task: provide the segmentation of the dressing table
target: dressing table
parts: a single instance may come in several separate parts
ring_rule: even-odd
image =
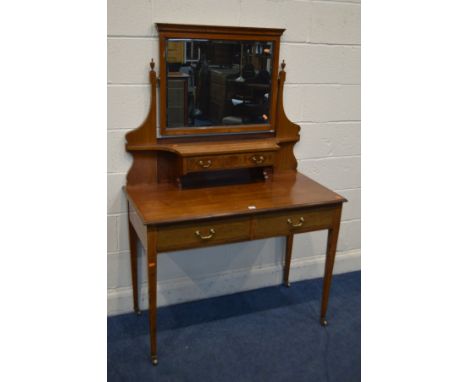
[[[279,49],[283,29],[158,24],[160,77],[155,74],[153,60],[150,65],[151,101],[148,116],[141,126],[126,135],[126,149],[134,157],[124,189],[128,202],[129,233],[134,311],[139,314],[137,262],[137,240],[141,242],[147,254],[148,290],[151,356],[153,364],[157,365],[157,258],[164,252],[281,236],[286,237],[283,283],[288,287],[294,234],[318,230],[327,230],[328,234],[320,319],[321,325],[327,325],[326,314],[340,224],[342,205],[346,199],[296,171],[297,162],[292,149],[299,138],[300,128],[286,117],[283,107],[283,90],[286,77],[284,61],[279,69]],[[180,76],[186,83],[179,95],[170,92],[169,80]],[[178,105],[172,104],[177,97],[182,115],[176,116]],[[167,115],[173,112],[170,124]]]

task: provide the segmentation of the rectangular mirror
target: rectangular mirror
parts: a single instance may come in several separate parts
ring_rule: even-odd
[[[223,33],[190,33],[179,30],[172,33],[165,32],[164,27],[160,35],[161,73],[160,91],[161,135],[182,135],[220,133],[239,133],[255,131],[270,131],[274,129],[274,103],[276,99],[276,75],[278,64],[279,37],[258,33],[259,28],[255,28],[256,33],[248,34],[247,28],[224,28]],[[202,27],[192,26],[196,32]]]
[[[166,46],[167,103],[166,101],[167,128],[188,127],[199,127],[233,125],[265,124],[269,122],[273,42],[190,39],[168,39]]]

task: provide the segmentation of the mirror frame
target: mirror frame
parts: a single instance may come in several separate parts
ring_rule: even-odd
[[[280,39],[284,29],[272,28],[233,27],[221,26],[192,25],[178,24],[156,23],[159,37],[159,70],[160,74],[159,85],[159,95],[160,125],[159,132],[161,137],[191,135],[216,134],[256,132],[270,132],[276,130],[276,111],[278,92],[278,83],[277,78],[278,74]],[[270,119],[269,124],[224,125],[199,127],[176,127],[167,128],[167,77],[165,53],[166,51],[166,40],[171,38],[200,39],[233,40],[246,41],[269,41],[273,42],[273,61],[271,77],[271,84]]]

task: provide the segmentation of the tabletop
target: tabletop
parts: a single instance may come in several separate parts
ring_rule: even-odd
[[[162,224],[186,221],[202,220],[213,218],[246,215],[272,211],[286,210],[305,207],[320,206],[343,203],[346,199],[304,175],[294,171],[276,172],[269,181],[225,186],[188,189],[181,189],[174,184],[167,183],[135,186],[123,188],[130,202],[139,215],[144,224]]]

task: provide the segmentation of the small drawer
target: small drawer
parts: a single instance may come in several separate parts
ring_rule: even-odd
[[[184,159],[183,167],[184,169],[183,173],[207,171],[226,169],[242,168],[264,166],[272,166],[274,163],[274,151],[269,152],[256,152],[232,154],[219,155],[192,157]]]
[[[274,152],[262,152],[258,153],[250,153],[244,154],[244,156],[243,161],[246,167],[259,166],[272,166],[274,163]]]
[[[190,172],[205,171],[221,169],[224,167],[224,156],[205,156],[201,157],[195,157],[189,158],[185,160],[184,166],[186,170],[185,172]]]
[[[247,218],[197,223],[183,224],[176,226],[161,227],[158,229],[157,242],[157,247],[159,251],[167,251],[207,246],[239,241],[248,240],[250,236],[250,220]]]
[[[289,235],[289,233],[304,232],[322,229],[326,229],[332,226],[335,215],[336,209],[332,207],[325,207],[327,208],[287,211],[255,217],[253,233],[254,238],[258,238]]]

